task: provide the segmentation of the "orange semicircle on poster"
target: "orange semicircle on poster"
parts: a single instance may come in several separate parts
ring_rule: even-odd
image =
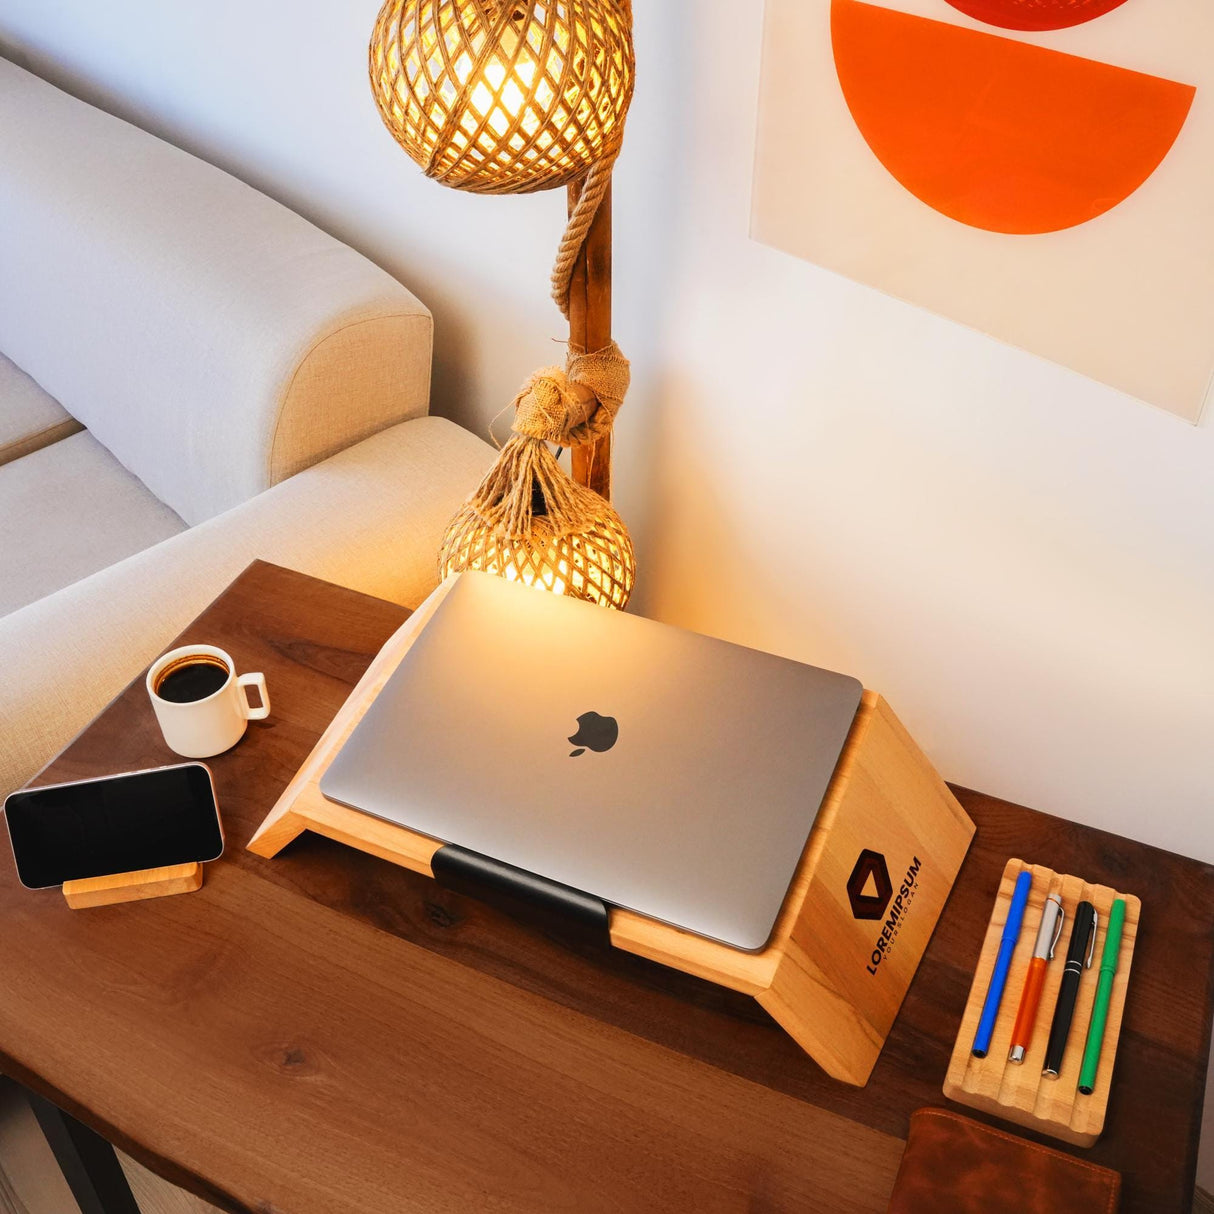
[[[832,0],[832,43],[841,89],[859,130],[880,162],[905,188],[932,208],[962,223],[1003,234],[1039,234],[1085,223],[1120,204],[1150,177],[1173,145],[1188,115],[1196,90],[1191,86],[1026,43],[853,0]]]

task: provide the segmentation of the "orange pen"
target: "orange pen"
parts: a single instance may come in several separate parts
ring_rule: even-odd
[[[1042,917],[1012,1033],[1009,1060],[1014,1063],[1022,1063],[1032,1038],[1048,963],[1052,958],[1063,928],[1065,916],[1059,894],[1049,894],[1043,908]]]

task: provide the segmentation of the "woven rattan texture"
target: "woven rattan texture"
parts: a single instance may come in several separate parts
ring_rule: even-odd
[[[569,530],[543,516],[532,519],[529,534],[511,535],[486,520],[472,502],[465,504],[452,520],[445,535],[440,560],[441,576],[465,570],[479,570],[622,611],[629,599],[635,579],[635,558],[631,540],[621,519],[610,505],[601,499],[593,522],[579,529]]]
[[[585,174],[596,161],[615,159],[635,78],[630,16],[626,0],[387,0],[379,14],[370,44],[369,67],[373,92],[383,120],[396,140],[430,177],[453,187],[479,193],[524,193],[561,186]]]

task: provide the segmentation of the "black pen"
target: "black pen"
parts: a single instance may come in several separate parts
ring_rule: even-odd
[[[1062,978],[1048,1040],[1042,1075],[1056,1078],[1061,1070],[1086,956],[1086,967],[1091,968],[1098,925],[1098,916],[1092,903],[1083,900],[1077,906]]]

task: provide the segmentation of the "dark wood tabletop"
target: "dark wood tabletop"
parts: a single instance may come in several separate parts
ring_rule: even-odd
[[[211,760],[229,843],[198,894],[71,912],[58,892],[20,888],[7,848],[0,860],[0,1069],[73,1114],[162,1175],[233,1211],[286,1214],[590,1211],[870,1212],[884,1210],[913,1110],[946,1103],[940,1090],[1002,869],[1012,855],[1141,895],[1142,916],[1105,1135],[1092,1150],[1072,1152],[1122,1172],[1124,1214],[1190,1214],[1211,1021],[1214,968],[1214,870],[1203,864],[963,789],[956,792],[979,827],[974,844],[872,1079],[862,1090],[830,1080],[750,999],[590,941],[564,941],[400,868],[309,834],[272,861],[253,856],[244,846],[379,647],[408,614],[400,607],[269,565],[254,564],[179,639],[224,646],[242,670],[266,673],[274,712],[232,751]],[[170,762],[139,679],[39,779],[44,783]]]

